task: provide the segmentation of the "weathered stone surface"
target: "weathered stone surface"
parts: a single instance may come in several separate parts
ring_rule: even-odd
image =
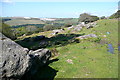
[[[0,49],[0,70],[1,74],[0,72],[0,77],[10,77],[8,78],[12,77],[20,79],[25,73],[29,71],[29,75],[30,73],[31,75],[37,72],[38,70],[38,68],[42,67],[47,62],[51,56],[51,52],[47,49],[40,49],[35,51],[29,50],[26,48],[24,48],[19,45],[13,41],[9,39],[3,35],[1,36],[0,37],[0,45],[2,45],[2,47]]]
[[[87,34],[89,35],[85,35],[77,37],[77,39],[85,39],[93,37],[96,38],[98,36],[95,34]]]
[[[85,25],[87,29],[95,27],[97,24],[96,22],[91,22],[93,23],[89,23]]]
[[[74,30],[77,31],[81,31],[82,28],[84,28],[80,25],[78,25],[74,27]]]

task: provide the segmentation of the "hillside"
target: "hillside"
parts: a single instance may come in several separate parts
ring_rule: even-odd
[[[88,29],[85,28],[85,27],[80,31],[72,31],[67,29],[69,28],[65,28],[65,31],[57,34],[58,35],[52,35],[53,31],[48,31],[30,35],[28,36],[24,36],[20,37],[15,41],[25,47],[32,48],[36,48],[40,46],[40,42],[39,41],[33,42],[24,42],[24,39],[28,40],[31,36],[31,39],[36,36],[43,35],[46,37],[49,37],[45,40],[48,40],[51,44],[47,46],[44,46],[52,51],[53,56],[54,57],[50,58],[56,61],[48,65],[56,71],[59,71],[55,73],[57,74],[55,76],[53,71],[46,68],[40,74],[42,75],[36,75],[37,78],[44,78],[42,77],[50,78],[54,76],[56,78],[117,78],[118,76],[118,21],[116,20],[99,20],[98,22],[97,20],[97,25],[95,27]],[[74,43],[75,37],[76,37],[84,35],[88,35],[90,34],[94,34],[98,37],[97,38],[81,39],[83,40],[75,41]],[[52,74],[47,74],[50,73]],[[112,49],[112,53],[111,51]],[[74,42],[71,42],[72,41]]]
[[[5,17],[1,18],[5,21],[5,23],[11,26],[23,25],[28,24],[44,24],[53,22],[54,23],[70,23],[70,22],[74,23],[74,24],[78,22],[78,19],[76,18],[53,18],[55,20],[51,20],[52,18],[51,19],[49,18],[32,18],[28,19],[30,18],[18,17]]]

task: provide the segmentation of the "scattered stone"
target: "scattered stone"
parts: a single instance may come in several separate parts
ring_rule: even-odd
[[[23,37],[27,35],[25,34],[22,35]]]
[[[71,59],[69,59],[66,61],[70,64],[74,64],[73,63]]]
[[[87,76],[88,76],[88,74],[84,74]]]
[[[66,28],[69,30],[73,28],[75,26],[71,25],[73,26]]]
[[[106,35],[103,35],[103,37],[106,37]]]
[[[74,30],[77,31],[81,31],[82,30],[82,26],[78,25],[75,27],[74,26]]]
[[[97,24],[98,23],[94,22],[86,24],[83,22],[79,23],[79,24],[75,26],[71,25],[73,26],[67,28],[68,30],[73,29],[75,31],[81,31],[83,27],[86,27],[87,29],[95,27]]]

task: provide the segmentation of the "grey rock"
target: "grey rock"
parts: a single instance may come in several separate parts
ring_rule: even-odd
[[[87,29],[89,29],[94,27],[98,24],[95,22],[91,22],[93,23],[89,23],[85,25]]]
[[[77,31],[81,31],[82,27],[81,25],[78,25],[74,27],[74,30]]]
[[[89,35],[85,35],[77,37],[77,39],[85,39],[93,37],[96,38],[98,36],[95,34],[87,34]]]
[[[0,48],[0,77],[8,77],[6,78],[14,77],[20,79],[23,75],[29,71],[29,74],[33,75],[34,74],[38,71],[38,67],[39,68],[46,64],[46,63],[49,59],[51,56],[51,52],[47,49],[39,49],[34,51],[30,50],[29,50],[26,48],[21,47],[21,46],[10,39],[6,37],[3,35],[1,36],[0,37],[0,45],[2,45],[2,48]]]

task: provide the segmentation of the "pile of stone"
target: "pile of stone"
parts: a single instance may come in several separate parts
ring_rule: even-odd
[[[1,37],[0,35],[0,46],[1,44],[2,48],[0,48],[0,78],[4,79],[5,78],[7,80],[6,78],[10,78],[21,79],[22,76],[28,72],[29,72],[30,75],[34,75],[38,70],[39,69],[45,65],[51,56],[51,52],[47,49],[40,49],[33,51],[34,50],[29,50],[26,48],[21,47],[21,46],[10,39],[6,37],[0,33]]]

